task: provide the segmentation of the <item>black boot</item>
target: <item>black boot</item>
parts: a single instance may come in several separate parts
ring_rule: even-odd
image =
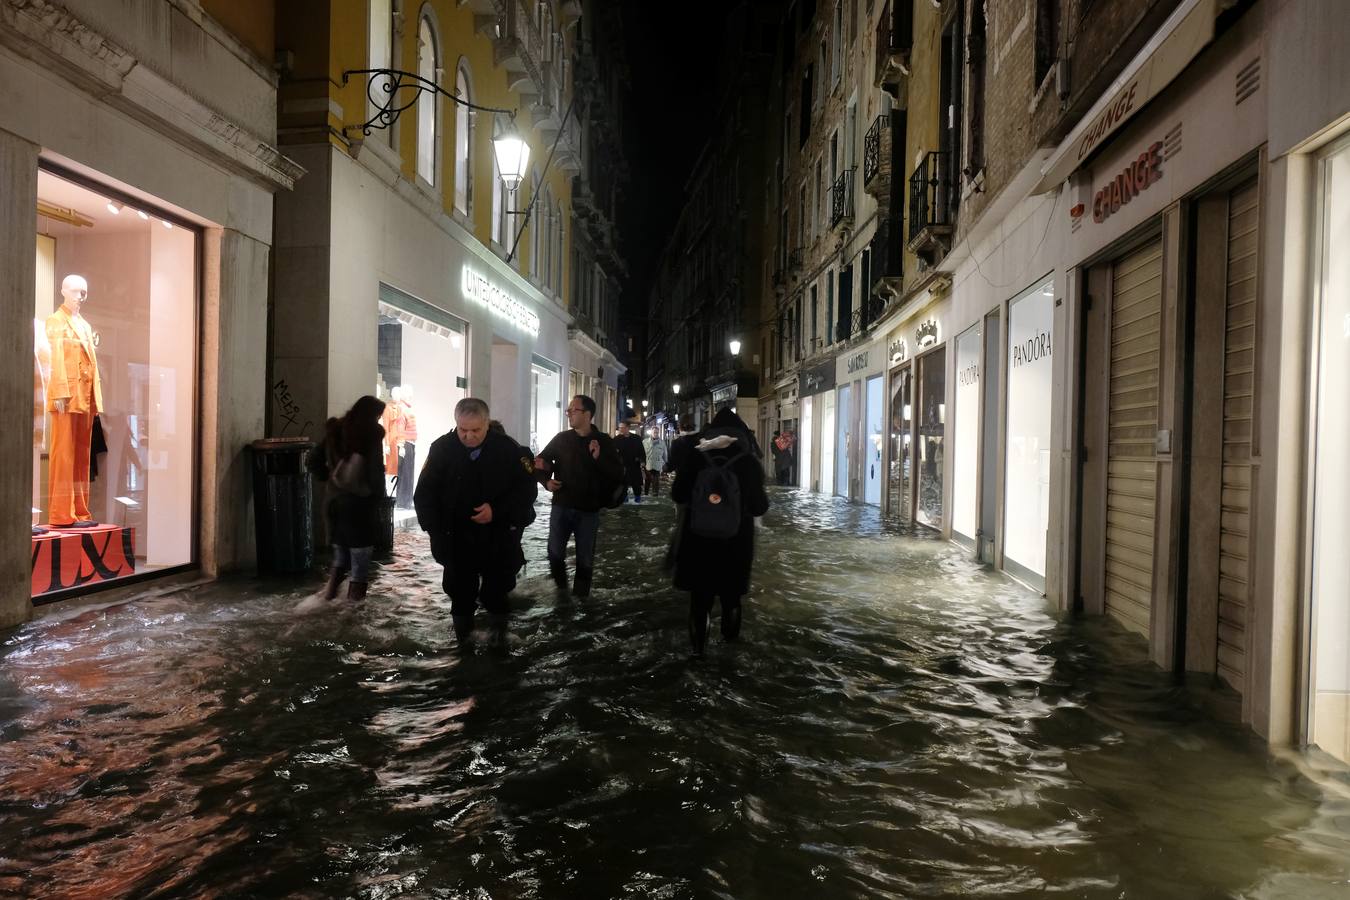
[[[573,589],[573,594],[579,598],[585,598],[589,596],[592,582],[592,569],[577,564]]]
[[[348,600],[359,601],[364,600],[367,594],[368,587],[368,583],[353,581],[349,583],[347,597]]]
[[[508,645],[508,614],[489,614],[488,618],[490,627],[488,646],[496,650],[506,650]]]
[[[560,560],[549,560],[550,575],[558,591],[562,593],[566,593],[568,589],[568,579],[566,566],[564,562]]]
[[[723,606],[721,618],[721,633],[725,641],[732,642],[738,639],[742,618],[742,607],[737,603],[735,606]]]
[[[689,634],[693,657],[703,657],[707,640],[708,624],[708,614],[695,611],[691,611],[688,624]]]
[[[349,567],[334,567],[331,571],[327,582],[322,593],[323,600],[331,600],[335,598],[342,582],[349,572]]]
[[[452,621],[457,641],[460,646],[464,646],[470,643],[473,629],[473,618],[472,614],[464,615],[452,614]]]

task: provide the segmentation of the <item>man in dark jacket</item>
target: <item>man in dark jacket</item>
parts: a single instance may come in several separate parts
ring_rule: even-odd
[[[532,519],[537,488],[529,460],[521,456],[519,447],[504,434],[488,431],[489,411],[485,401],[467,397],[455,406],[455,430],[440,437],[432,445],[413,498],[420,526],[429,534],[433,556],[444,566],[443,588],[451,600],[451,613],[457,638],[462,644],[470,638],[476,605],[481,604],[489,613],[494,641],[504,640],[509,606],[507,596],[524,561],[520,547],[520,532]]]
[[[643,489],[646,454],[641,438],[635,434],[631,433],[629,423],[620,423],[618,436],[614,440],[615,446],[624,465],[626,484],[633,491],[635,503],[640,503]]]
[[[693,449],[698,440],[698,435],[696,431],[693,415],[685,414],[679,417],[679,436],[671,444],[665,469],[668,472],[677,472],[685,459]]]
[[[693,451],[683,458],[670,493],[677,504],[699,503],[695,490],[699,472],[714,464],[725,465],[735,475],[739,488],[740,526],[731,537],[709,537],[698,533],[695,526],[695,509],[680,518],[674,577],[675,588],[691,592],[689,632],[694,655],[702,655],[707,640],[708,617],[715,599],[721,599],[721,629],[724,640],[733,641],[738,637],[741,623],[741,598],[748,592],[754,552],[754,518],[762,515],[769,509],[762,464],[755,454],[751,433],[745,423],[729,409],[719,411],[708,428],[701,433]]]
[[[593,572],[595,544],[599,525],[599,510],[609,504],[609,494],[623,488],[624,468],[611,438],[593,426],[596,404],[589,396],[577,395],[569,402],[566,413],[570,428],[556,435],[543,449],[535,460],[536,475],[553,495],[547,553],[552,577],[560,592],[568,589],[565,557],[567,542],[574,534],[576,538],[576,570],[573,594],[583,598],[589,595]]]

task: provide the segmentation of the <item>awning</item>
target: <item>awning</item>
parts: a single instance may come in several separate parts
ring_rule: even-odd
[[[1219,0],[1184,0],[1181,4],[1127,66],[1088,113],[1060,144],[1042,169],[1042,176],[1032,190],[1032,194],[1042,194],[1055,189],[1080,166],[1082,162],[1174,80],[1212,39]]]

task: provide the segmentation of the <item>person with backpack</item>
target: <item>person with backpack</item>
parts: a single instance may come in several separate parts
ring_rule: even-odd
[[[322,594],[324,600],[334,600],[344,579],[350,574],[347,599],[363,600],[368,590],[370,561],[381,529],[380,505],[385,489],[383,454],[384,429],[379,423],[386,404],[374,396],[366,395],[357,400],[341,419],[331,417],[326,423],[324,441],[307,456],[307,468],[327,484],[326,520],[329,539],[333,547],[333,564]]]
[[[579,598],[588,597],[591,588],[600,509],[621,504],[627,493],[624,466],[612,439],[593,425],[596,403],[589,396],[577,395],[571,399],[565,411],[570,427],[550,440],[534,460],[536,476],[553,495],[547,551],[551,576],[560,592],[567,592],[568,580],[565,558],[567,542],[576,535],[576,570],[572,593]]]
[[[488,612],[494,645],[504,645],[509,611],[508,595],[516,583],[516,576],[524,562],[520,533],[533,519],[537,487],[533,474],[533,460],[503,432],[489,430],[489,407],[482,399],[464,398],[455,406],[455,429],[434,441],[412,497],[420,525],[429,535],[433,557],[444,566],[443,588],[451,601],[451,616],[458,643],[464,644],[471,638],[476,607],[480,605]]]
[[[715,599],[721,602],[721,632],[726,642],[738,639],[741,625],[741,599],[749,589],[754,550],[754,518],[766,514],[769,504],[762,467],[746,424],[730,408],[719,411],[690,453],[682,459],[671,492],[674,502],[687,505],[681,524],[675,554],[674,586],[690,592],[689,635],[694,656],[702,656],[706,645],[709,615]]]

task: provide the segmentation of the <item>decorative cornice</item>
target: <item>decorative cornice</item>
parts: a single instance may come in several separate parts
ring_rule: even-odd
[[[167,135],[213,156],[218,162],[270,189],[291,189],[305,170],[278,149],[196,99],[180,87],[142,65],[127,51],[63,8],[45,0],[0,0],[0,44],[39,64],[132,117],[163,130]]]

